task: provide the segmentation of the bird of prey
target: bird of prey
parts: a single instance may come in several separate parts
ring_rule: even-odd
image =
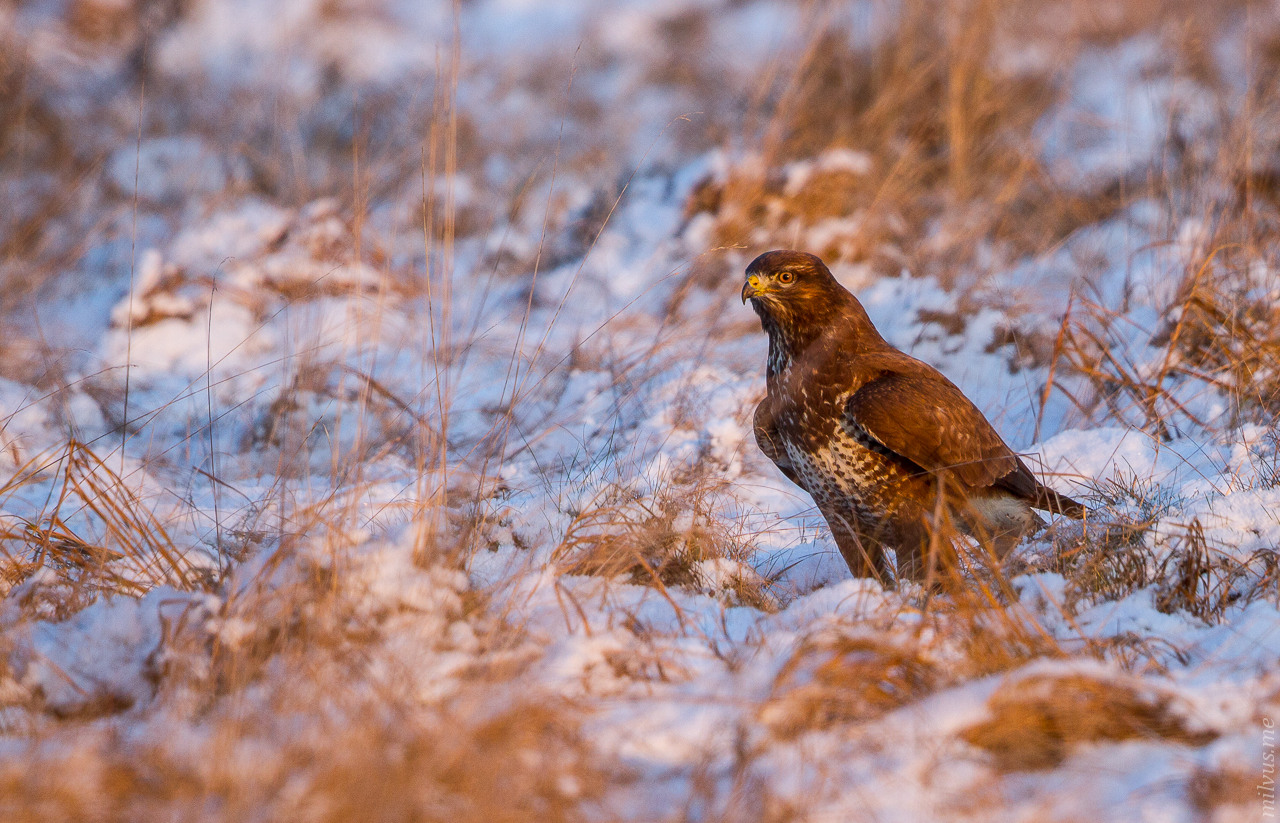
[[[819,257],[798,251],[778,250],[759,255],[747,269],[741,300],[750,300],[770,341],[766,370],[767,394],[754,413],[754,431],[759,447],[788,478],[812,495],[853,575],[889,581],[885,548],[897,551],[898,577],[924,581],[954,559],[954,547],[943,524],[975,537],[1001,556],[1043,523],[1032,508],[1079,518],[1086,514],[1083,505],[1042,485],[975,406],[952,382],[931,366],[892,347],[877,332],[859,301],[835,279]]]

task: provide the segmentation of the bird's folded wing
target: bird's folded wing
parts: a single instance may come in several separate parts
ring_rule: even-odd
[[[754,433],[759,448],[783,473],[791,481],[800,486],[799,476],[795,471],[782,445],[769,404],[767,399],[758,405],[754,417]]]
[[[894,373],[880,377],[862,386],[846,402],[843,425],[852,430],[858,429],[889,450],[929,472],[944,471],[970,489],[985,488],[1019,469],[1018,460],[978,409],[960,390],[940,375]]]

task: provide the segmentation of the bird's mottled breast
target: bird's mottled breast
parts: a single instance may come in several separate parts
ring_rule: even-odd
[[[851,507],[859,520],[871,520],[897,508],[898,485],[907,479],[908,472],[863,432],[845,425],[845,406],[849,398],[866,380],[844,369],[823,370],[794,364],[775,376],[769,387],[781,447],[802,485],[821,504]]]
[[[776,424],[781,435],[788,440],[802,442],[812,448],[820,447],[839,432],[839,422],[848,398],[856,388],[848,379],[835,378],[817,366],[800,363],[792,363],[769,380],[768,392],[774,405]]]

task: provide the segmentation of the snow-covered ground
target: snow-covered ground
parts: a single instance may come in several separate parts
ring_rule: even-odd
[[[939,273],[965,222],[1010,200],[941,182],[929,215],[894,206],[885,157],[851,137],[803,154],[779,148],[777,119],[829,30],[854,57],[894,48],[919,4],[871,2],[811,9],[775,0],[402,2],[48,0],[0,6],[0,180],[7,211],[0,232],[0,816],[5,819],[1178,820],[1253,820],[1274,817],[1275,724],[1280,721],[1280,383],[1276,205],[1262,186],[1280,161],[1280,91],[1265,74],[1280,18],[1262,10],[1223,11],[1197,36],[1158,14],[1055,21],[1048,1],[1032,34],[997,18],[980,63],[1000,78],[1039,77],[1039,113],[1024,130],[1043,199],[1111,202],[1030,249],[998,231]],[[889,341],[944,370],[1056,487],[1089,502],[1096,515],[1028,540],[1007,564],[1008,587],[967,598],[851,579],[810,500],[757,453],[748,422],[763,389],[765,337],[738,297],[744,264],[777,244],[822,251]],[[1219,175],[1194,176],[1238,145],[1248,135],[1241,200]],[[832,215],[804,203],[832,179],[868,196]],[[947,43],[970,44],[964,3],[941,14]],[[880,225],[937,253],[866,240]],[[1254,228],[1238,243],[1220,228],[1234,216]],[[753,215],[747,233],[726,238],[734,213]]]

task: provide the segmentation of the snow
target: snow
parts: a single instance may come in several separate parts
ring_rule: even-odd
[[[133,148],[120,148],[109,159],[107,172],[112,183],[121,194],[137,196],[158,203],[180,203],[188,197],[204,197],[219,193],[230,184],[247,176],[247,171],[238,157],[226,159],[196,136],[172,136],[147,139]]]
[[[156,649],[161,637],[160,617],[162,605],[176,597],[185,600],[185,595],[162,587],[153,590],[139,600],[123,597],[104,599],[91,608],[80,611],[68,621],[56,624],[43,622],[36,624],[24,654],[30,657],[17,667],[18,680],[26,689],[40,693],[53,711],[70,711],[84,703],[99,699],[118,700],[129,706],[148,699],[153,691],[145,679],[149,655]]]
[[[1147,581],[1121,593],[1078,592],[1052,554],[1103,529],[1093,520],[1021,546],[1013,599],[963,631],[948,621],[947,597],[852,578],[810,502],[758,453],[749,421],[763,389],[764,336],[736,295],[748,251],[732,250],[692,287],[686,279],[714,242],[714,219],[685,212],[698,183],[768,166],[762,155],[680,136],[698,95],[655,70],[679,56],[664,39],[706,15],[705,57],[727,83],[747,82],[804,41],[804,13],[789,3],[480,0],[462,4],[204,1],[155,33],[145,48],[161,97],[103,114],[99,179],[82,195],[92,223],[28,322],[62,358],[43,373],[0,375],[0,551],[45,565],[0,587],[0,761],[13,760],[24,723],[74,748],[77,732],[50,717],[154,745],[185,762],[218,756],[244,781],[289,737],[319,734],[318,716],[343,718],[345,691],[292,716],[270,714],[283,695],[323,693],[335,667],[352,694],[427,717],[506,665],[522,699],[580,706],[590,751],[631,775],[604,792],[616,819],[645,820],[657,808],[710,820],[755,789],[803,820],[1040,819],[1044,816],[1163,821],[1201,819],[1187,792],[1200,770],[1256,765],[1257,718],[1275,709],[1280,616],[1275,586],[1204,617],[1164,606],[1168,580]],[[1141,377],[1161,375],[1167,353],[1152,342],[1182,300],[1180,274],[1210,243],[1209,223],[1138,200],[992,276],[972,311],[939,279],[906,270],[887,278],[859,261],[832,264],[889,341],[944,370],[1051,484],[1102,511],[1152,520],[1135,545],[1154,575],[1197,534],[1212,557],[1251,564],[1244,582],[1260,582],[1280,531],[1274,426],[1228,423],[1232,397],[1190,378],[1170,391],[1181,406],[1165,439],[1131,406],[1108,418],[1085,401],[1088,386],[997,343],[1009,328],[1054,335],[1069,304],[1112,309],[1111,349]],[[1173,118],[1188,135],[1217,134],[1211,89],[1166,67],[1156,36],[1144,34],[1080,53],[1064,76],[1064,93],[1036,128],[1052,177],[1082,191],[1159,166]],[[1077,674],[1167,694],[1212,742],[1090,741],[1046,771],[1002,773],[959,735],[985,718],[997,689]],[[792,732],[795,694],[819,682],[843,640],[899,650],[937,676],[924,692],[870,711],[856,688],[839,697],[858,720],[822,717]],[[4,37],[26,37],[41,73],[84,94],[129,74],[122,57],[79,69],[55,4],[0,12]],[[652,585],[642,574],[571,574],[565,547],[589,550],[615,539],[672,544],[689,553],[688,581]],[[179,699],[213,675],[213,654],[244,654],[287,638],[311,651],[308,631],[356,652],[358,675],[324,659],[276,654],[236,694]],[[871,153],[836,147],[772,170],[792,196],[819,174],[862,178],[879,171]],[[369,124],[360,182],[325,177],[325,144],[353,153],[359,100],[405,111],[389,136]],[[425,168],[446,98],[479,134],[468,169]],[[988,672],[970,642],[1017,644],[991,627],[1015,627],[1045,650]],[[859,231],[863,212],[795,227],[802,244],[835,249]],[[136,559],[101,561],[133,595],[78,585],[73,568],[96,548]],[[445,239],[423,229],[426,191],[476,221]],[[213,749],[221,715],[268,712],[273,728]],[[882,4],[855,4],[851,40],[871,48],[889,26]],[[1244,293],[1263,300],[1280,294],[1274,263],[1258,259],[1247,268]],[[156,558],[164,546],[220,581],[181,586]],[[269,157],[255,154],[254,129],[294,117]],[[2,183],[20,201],[52,186],[35,170]],[[1020,72],[1048,58],[1003,55]],[[600,144],[617,155],[606,168],[589,162]],[[457,47],[459,77],[436,75]],[[76,469],[72,443],[97,457]]]
[[[1211,97],[1193,79],[1158,70],[1164,57],[1162,41],[1154,35],[1136,36],[1110,48],[1089,48],[1076,60],[1069,86],[1069,103],[1044,122],[1041,128],[1045,159],[1062,180],[1084,184],[1092,180],[1115,176],[1156,161],[1163,148],[1171,123],[1185,130],[1183,134],[1203,133],[1216,116]]]

